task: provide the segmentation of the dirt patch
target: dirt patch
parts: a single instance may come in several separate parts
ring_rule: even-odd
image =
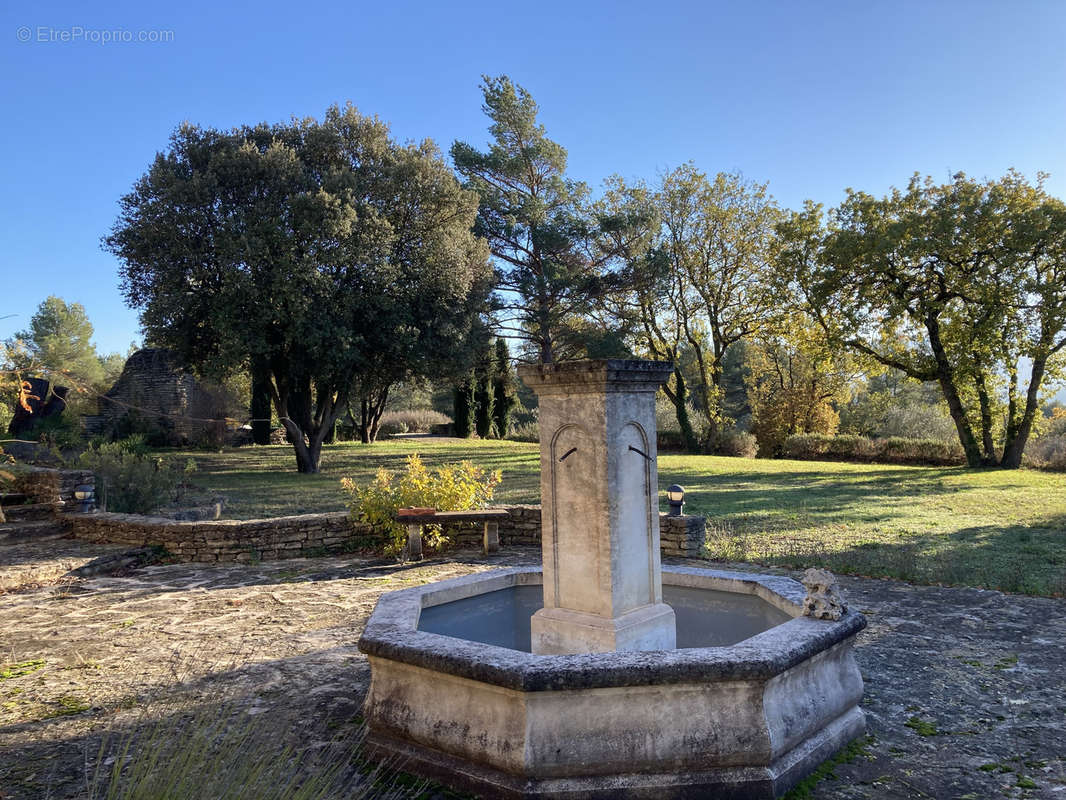
[[[299,718],[300,725],[277,730],[278,739],[300,741],[328,737],[331,724],[357,716],[369,681],[369,667],[355,645],[367,617],[381,592],[501,566],[539,563],[539,550],[513,548],[487,559],[475,552],[455,554],[446,560],[402,566],[349,558],[298,559],[249,565],[155,565],[117,576],[95,576],[0,596],[0,797],[16,799],[78,797],[84,793],[86,755],[95,755],[104,727],[120,723],[156,694],[177,690],[210,699],[220,686],[269,723],[272,718]],[[866,682],[865,706],[870,736],[810,789],[811,798],[909,798],[1066,797],[1066,601],[1007,595],[990,591],[913,586],[891,581],[840,578],[851,606],[867,613],[870,626],[860,637],[856,653]],[[114,549],[62,540],[19,546],[18,569],[56,576],[110,553]]]

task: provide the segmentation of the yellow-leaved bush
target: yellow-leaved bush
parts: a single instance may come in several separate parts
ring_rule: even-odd
[[[341,480],[342,487],[349,495],[349,513],[352,520],[387,532],[386,554],[401,555],[406,543],[406,527],[395,520],[398,508],[431,507],[439,511],[463,511],[485,507],[491,502],[496,487],[501,481],[501,471],[487,471],[468,461],[440,465],[430,471],[417,453],[407,457],[405,470],[401,472],[380,468],[371,482],[363,488],[347,477]],[[423,544],[429,549],[439,549],[448,542],[439,525],[425,526]]]

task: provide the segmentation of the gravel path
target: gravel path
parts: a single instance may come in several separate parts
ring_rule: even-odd
[[[223,691],[250,711],[279,721],[278,740],[301,742],[328,737],[332,724],[357,715],[369,681],[369,667],[354,643],[381,592],[500,566],[539,563],[539,551],[512,549],[486,560],[476,553],[458,553],[445,560],[402,566],[349,558],[304,559],[248,565],[160,565],[131,570],[129,574],[73,579],[62,575],[101,556],[113,556],[113,549],[61,540],[0,548],[0,586],[12,586],[14,570],[56,582],[0,595],[0,729],[0,799],[74,798],[84,795],[86,756],[96,754],[104,729],[122,725],[149,699],[176,690],[209,703]],[[1066,601],[1006,595],[990,591],[914,586],[888,581],[844,577],[841,582],[853,606],[867,614],[870,625],[860,638],[857,654],[865,681],[869,737],[850,762],[839,764],[811,790],[813,798],[1066,798]]]

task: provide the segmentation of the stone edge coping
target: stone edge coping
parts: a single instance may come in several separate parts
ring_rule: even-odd
[[[421,608],[509,587],[542,583],[539,567],[523,567],[472,574],[447,581],[382,594],[357,645],[366,655],[388,659],[513,690],[532,692],[666,684],[768,679],[855,635],[867,625],[864,616],[853,611],[837,622],[815,620],[801,615],[804,587],[790,578],[687,567],[663,567],[663,578],[677,578],[676,585],[694,585],[708,578],[722,583],[722,589],[756,594],[793,615],[793,619],[729,647],[691,648],[663,651],[635,651],[555,656],[539,655],[416,630]]]
[[[578,361],[531,365],[520,365],[517,370],[519,377],[532,389],[538,393],[552,393],[559,390],[583,391],[653,391],[668,379],[673,370],[673,362],[665,362],[624,359],[591,359]]]
[[[468,522],[477,522],[490,521],[509,518],[512,514],[507,508],[491,507],[493,508],[476,509],[465,511],[435,511],[425,514],[396,514],[396,520],[401,523]]]
[[[349,516],[347,511],[307,513],[308,514],[256,519],[238,520],[217,519],[203,520],[178,520],[168,517],[130,514],[117,512],[94,511],[90,513],[70,512],[63,515],[63,519],[76,523],[80,521],[105,523],[112,522],[121,524],[165,528],[190,528],[207,525],[213,528],[234,528],[269,525],[298,524],[302,522],[346,520]]]

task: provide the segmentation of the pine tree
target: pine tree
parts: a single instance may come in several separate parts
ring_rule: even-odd
[[[496,328],[528,344],[542,364],[574,356],[561,337],[568,325],[621,279],[609,269],[626,238],[624,222],[614,217],[602,217],[590,204],[588,186],[566,177],[567,156],[565,148],[547,137],[544,126],[537,121],[538,107],[529,93],[506,76],[483,78],[484,109],[491,121],[491,144],[484,152],[467,143],[456,141],[450,151],[457,171],[465,180],[465,187],[478,193],[481,202],[474,232],[486,240],[496,261]]]

